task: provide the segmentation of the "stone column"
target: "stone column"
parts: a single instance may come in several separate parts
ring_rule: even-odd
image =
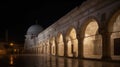
[[[50,44],[50,50],[49,48],[50,52],[50,55],[52,55],[52,45],[51,47],[52,44],[50,42],[49,46]]]
[[[78,36],[77,34],[78,42],[78,58],[82,59],[83,57],[84,59],[83,54],[83,39],[85,38],[80,38],[80,33]]]
[[[58,45],[56,39],[55,42],[55,49],[56,47],[55,51],[56,49],[55,53],[56,51],[55,56],[59,56],[58,53]]]
[[[63,37],[64,45],[64,57],[67,57],[67,42],[65,38],[66,37]]]
[[[108,33],[104,31],[102,34],[102,60],[111,60],[111,55],[110,42],[110,37],[111,33]]]

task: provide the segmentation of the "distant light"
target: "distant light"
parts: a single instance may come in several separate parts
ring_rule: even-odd
[[[18,51],[16,50],[18,49],[14,49],[14,52]]]
[[[13,46],[15,44],[11,43],[10,42],[10,46]]]
[[[13,65],[14,64],[13,60],[14,60],[13,56],[11,54],[10,59],[10,64]]]

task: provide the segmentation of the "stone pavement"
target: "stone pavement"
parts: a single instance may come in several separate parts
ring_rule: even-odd
[[[111,62],[105,61],[91,60],[84,60],[69,58],[60,57],[50,56],[41,55],[35,56],[36,55],[32,56],[24,56],[24,61],[26,66],[27,65],[26,67],[120,67],[120,63],[118,62]]]
[[[4,58],[0,58],[0,67],[120,67],[120,63],[118,62],[112,62],[104,61],[90,60],[86,60],[74,59],[70,58],[58,57],[53,56],[39,55],[22,55],[18,56],[10,56],[14,58],[11,59],[9,55],[9,58],[8,56]]]

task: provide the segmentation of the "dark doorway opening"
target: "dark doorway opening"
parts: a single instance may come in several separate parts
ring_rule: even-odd
[[[116,38],[115,40],[114,38],[114,55],[120,55],[120,38]]]

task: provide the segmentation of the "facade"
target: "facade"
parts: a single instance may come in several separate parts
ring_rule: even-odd
[[[26,51],[38,54],[44,54],[56,56],[71,57],[80,58],[99,59],[105,59],[116,60],[120,60],[120,0],[86,0],[82,5],[78,6],[61,18],[53,24],[46,29],[41,32],[34,38],[35,42],[28,40],[31,38],[27,37],[30,35],[26,35],[25,46]],[[28,41],[29,43],[29,44],[27,43]],[[29,45],[32,44],[34,45]],[[41,30],[40,28],[39,30]],[[27,46],[28,45],[30,46]]]
[[[35,25],[30,26],[25,36],[26,37],[25,42],[25,47],[24,45],[25,50],[29,50],[25,52],[29,53],[32,53],[32,51],[28,49],[31,49],[36,46],[34,45],[37,45],[38,35],[43,29],[40,25],[35,24]]]

